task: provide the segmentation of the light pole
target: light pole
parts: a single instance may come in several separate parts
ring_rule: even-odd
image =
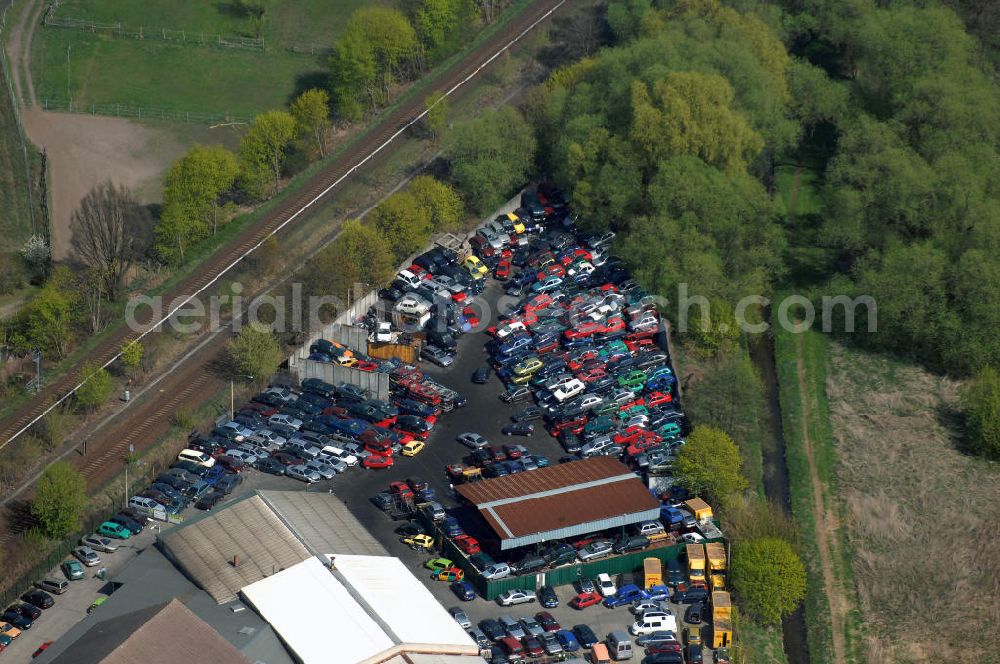
[[[231,393],[231,399],[230,420],[234,419],[235,415],[234,385],[234,381],[236,377],[246,378],[250,380],[254,380],[254,377],[250,375],[243,375],[242,374],[231,377],[230,381]]]
[[[134,452],[134,445],[130,443],[128,449],[128,454],[125,460],[125,486],[123,508],[128,506],[129,483],[128,478],[128,472],[130,464],[131,464]]]

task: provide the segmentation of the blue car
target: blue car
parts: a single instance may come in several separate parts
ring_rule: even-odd
[[[453,538],[464,533],[456,518],[452,517],[447,517],[442,523],[442,528],[446,536]]]
[[[581,645],[571,630],[561,629],[554,634],[565,652],[574,652],[580,649]]]
[[[217,464],[210,468],[204,477],[202,478],[204,482],[210,486],[215,486],[222,478],[226,473],[226,469],[219,464]]]
[[[609,608],[614,608],[630,604],[636,600],[642,600],[649,599],[649,595],[644,590],[633,584],[629,584],[619,589],[615,594],[605,599],[602,603]]]
[[[476,597],[476,593],[472,584],[466,580],[461,580],[450,584],[451,589],[460,600],[465,601],[473,601]]]

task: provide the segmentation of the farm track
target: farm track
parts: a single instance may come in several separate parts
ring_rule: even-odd
[[[423,96],[415,96],[369,130],[338,159],[313,176],[301,187],[251,225],[239,236],[220,248],[189,276],[162,297],[165,302],[177,301],[204,290],[278,229],[282,228],[306,209],[320,204],[334,184],[345,179],[371,160],[373,153],[385,147],[407,125],[423,111],[424,103]],[[139,332],[123,329],[108,336],[89,353],[57,379],[31,398],[14,414],[0,421],[0,447],[9,443],[77,386],[81,367],[89,361],[103,365],[115,358],[123,344],[139,336]],[[464,81],[501,49],[568,0],[539,0],[480,46],[431,81],[435,89],[448,90]],[[142,417],[141,411],[131,417]]]

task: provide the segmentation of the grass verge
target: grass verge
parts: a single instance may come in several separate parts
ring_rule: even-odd
[[[842,526],[841,509],[837,499],[836,459],[829,416],[830,408],[826,390],[828,338],[812,330],[796,335],[775,322],[775,351],[785,442],[791,507],[802,536],[802,547],[808,575],[808,589],[805,604],[808,645],[812,664],[836,663],[834,628],[842,633],[843,661],[856,661],[860,624],[856,609],[853,573],[850,564],[850,554]],[[819,505],[815,499],[813,476],[814,470],[820,487]],[[810,462],[807,446],[811,447],[814,466]],[[800,355],[804,376],[800,382]]]

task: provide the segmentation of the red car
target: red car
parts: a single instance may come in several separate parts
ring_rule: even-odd
[[[651,339],[656,333],[656,329],[647,330],[629,333],[624,338],[626,345],[630,342],[636,342],[647,339]]]
[[[375,372],[378,368],[378,364],[374,362],[365,360],[359,360],[354,366],[356,369],[368,372]]]
[[[452,293],[451,298],[453,302],[460,304],[464,302],[467,298],[467,294],[463,291]]]
[[[463,551],[467,555],[473,555],[481,551],[480,545],[476,539],[467,535],[461,535],[453,538],[453,541],[459,549]]]
[[[636,402],[638,403],[650,407],[662,404],[671,403],[673,399],[671,394],[657,391],[649,394]]]
[[[522,638],[522,644],[527,655],[532,658],[540,657],[545,654],[544,648],[538,638],[529,634]]]
[[[595,321],[585,321],[563,332],[566,339],[578,339],[592,336],[603,331],[603,326],[599,323]]]
[[[598,357],[598,351],[593,349],[588,349],[573,357],[568,361],[568,365],[571,371],[578,371],[582,369],[585,363]]]
[[[646,646],[646,654],[672,653],[680,653],[682,649],[681,644],[675,640],[660,642]]]
[[[588,383],[603,377],[607,375],[607,372],[603,366],[594,366],[586,368],[577,374],[576,377],[582,381]]]
[[[467,306],[462,309],[462,314],[469,323],[473,328],[477,328],[479,326],[480,320],[479,316],[476,310],[471,306]]]
[[[536,614],[535,618],[542,628],[547,632],[555,632],[561,629],[560,623],[547,611],[543,611]]]
[[[389,487],[392,494],[400,497],[401,499],[406,500],[413,499],[414,495],[412,490],[406,482],[398,481],[390,483]]]
[[[380,469],[391,468],[394,463],[392,455],[385,455],[373,454],[370,456],[365,458],[362,463],[362,467],[369,469]]]
[[[587,418],[585,415],[581,415],[574,418],[561,421],[554,424],[550,430],[551,435],[554,437],[558,436],[559,432],[566,430],[570,430],[578,434],[585,426],[587,422]]]
[[[536,354],[545,354],[557,350],[560,346],[558,338],[553,338],[551,341],[540,346],[536,346],[535,351]]]
[[[638,440],[626,448],[626,453],[630,456],[635,456],[642,453],[659,446],[661,442],[655,438],[648,436]]]
[[[615,434],[613,438],[614,445],[629,445],[635,442],[647,434],[653,433],[639,425],[633,425]]]
[[[340,406],[331,406],[322,410],[322,414],[335,417],[339,419],[346,419],[351,417],[350,413],[344,408]]]
[[[461,480],[463,477],[463,473],[466,467],[462,464],[458,463],[459,464],[451,464],[446,467],[446,473],[450,479],[455,480]]]
[[[494,272],[494,277],[498,280],[504,281],[509,278],[511,270],[511,262],[505,258],[499,262]]]
[[[524,305],[524,311],[528,311],[546,308],[554,302],[554,300],[547,292],[533,297]]]
[[[484,449],[490,454],[491,461],[494,463],[502,462],[508,459],[505,453],[502,449],[495,446],[489,446]]]
[[[602,333],[607,334],[617,332],[625,329],[626,325],[624,320],[619,316],[613,316],[606,321],[601,330]]]
[[[630,339],[632,340],[626,338],[625,344],[629,350],[634,353],[645,350],[652,350],[654,346],[653,338]]]
[[[579,594],[570,600],[569,605],[574,608],[580,610],[601,603],[603,598],[598,592],[586,592]]]
[[[522,451],[516,446],[512,446],[504,445],[503,449],[508,459],[513,460],[519,459],[522,455]]]

